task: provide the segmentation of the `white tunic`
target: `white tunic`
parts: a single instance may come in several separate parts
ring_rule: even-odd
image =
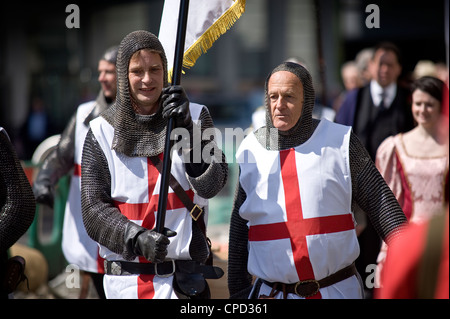
[[[253,133],[243,141],[236,155],[241,170],[240,183],[247,196],[239,211],[242,218],[248,220],[249,232],[249,248],[248,269],[251,274],[270,282],[296,283],[300,280],[314,279],[319,280],[328,276],[351,264],[359,256],[359,247],[354,226],[354,221],[351,209],[351,192],[352,188],[349,163],[349,141],[351,128],[322,120],[309,140],[303,144],[291,149],[280,151],[270,151],[262,147]],[[329,298],[362,298],[358,279],[354,276],[328,287],[322,288],[316,297]],[[260,293],[268,295],[271,289],[263,284]],[[298,297],[290,293],[289,297]]]
[[[95,273],[103,273],[103,261],[99,256],[97,243],[90,238],[87,233],[82,220],[81,209],[81,163],[83,144],[89,128],[84,123],[85,118],[87,117],[96,105],[96,101],[91,101],[80,105],[77,110],[76,116],[74,162],[74,172],[71,178],[70,187],[65,209],[62,239],[62,250],[67,261],[71,264],[75,264],[82,270]]]
[[[160,185],[160,175],[150,159],[146,157],[129,157],[111,149],[114,133],[114,129],[104,118],[100,117],[90,122],[91,129],[101,148],[107,160],[111,178],[111,196],[120,212],[133,222],[149,229],[153,229],[155,225]],[[154,298],[158,299],[177,298],[172,288],[173,275],[167,278],[160,278],[153,275],[134,275],[124,276],[104,275],[104,287],[107,298]],[[183,260],[190,260],[189,247],[192,237],[192,219],[189,212],[178,198],[171,188],[169,189],[165,222],[165,226],[178,234],[171,238],[166,259]],[[172,152],[172,162],[171,173],[194,202],[204,209],[205,224],[207,222],[207,200],[197,195],[190,189],[182,159],[177,152]],[[111,251],[105,247],[100,245],[100,255],[107,260],[124,260],[122,256]],[[196,121],[201,113],[202,105],[190,103],[191,118]],[[133,262],[142,263],[149,263],[144,257],[137,257]],[[162,154],[159,159],[163,159]]]

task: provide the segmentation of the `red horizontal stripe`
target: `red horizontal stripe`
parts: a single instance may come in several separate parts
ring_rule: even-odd
[[[81,176],[81,165],[79,164],[75,164],[74,169],[74,173],[72,173],[76,176]]]
[[[145,203],[126,203],[118,201],[114,201],[115,206],[120,210],[123,215],[129,219],[134,220],[143,220],[147,214],[151,213],[153,214],[157,210],[157,206],[152,203],[158,203],[158,195],[153,195],[150,202],[153,204]],[[167,201],[167,210],[172,210],[177,209],[185,207],[184,206],[180,199],[176,195],[175,193],[169,193]],[[187,193],[191,200],[193,200],[194,195],[193,191],[189,189],[186,193]]]
[[[292,238],[295,236],[304,236],[321,234],[332,233],[350,230],[354,228],[353,218],[351,214],[344,214],[342,215],[329,216],[314,218],[304,219],[300,221],[297,221],[297,227],[290,230],[296,233],[295,234],[291,234],[286,222],[275,223],[271,224],[252,225],[249,230],[249,241],[261,241],[274,240],[286,238]]]

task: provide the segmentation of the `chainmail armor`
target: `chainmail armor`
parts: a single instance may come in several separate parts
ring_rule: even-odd
[[[82,155],[82,163],[81,194],[83,222],[89,236],[94,240],[116,253],[122,254],[125,259],[131,259],[134,257],[133,252],[127,249],[123,239],[126,225],[129,221],[114,205],[113,201],[110,194],[111,190],[111,178],[106,158],[101,149],[91,130],[89,130],[86,137]]]
[[[265,84],[266,125],[255,132],[255,135],[260,144],[267,149],[274,150],[279,150],[288,149],[302,144],[310,138],[319,122],[319,121],[313,119],[312,116],[315,100],[315,94],[310,74],[306,69],[295,63],[287,62],[280,65],[273,70],[266,79]],[[271,117],[268,95],[268,83],[271,75],[280,71],[287,71],[294,74],[299,78],[303,85],[304,101],[302,113],[296,125],[287,131],[280,131],[274,128]]]
[[[164,50],[158,38],[150,32],[140,30],[132,32],[125,37],[120,44],[116,63],[118,88],[116,98],[114,105],[101,115],[114,127],[114,136],[112,149],[131,157],[147,156],[148,157],[157,155],[163,152],[166,133],[167,120],[163,118],[161,106],[155,114],[149,115],[144,115],[136,114],[133,109],[128,77],[128,70],[130,59],[135,52],[144,49],[149,49],[153,50],[159,54],[162,61],[164,78],[163,87],[168,87],[167,70],[167,61]]]
[[[39,199],[39,195],[47,192],[45,188],[53,189],[59,179],[68,173],[73,167],[74,163],[75,141],[76,119],[76,112],[69,121],[61,135],[60,140],[54,150],[51,151],[44,160],[33,184],[33,190],[38,201]],[[95,105],[92,110],[83,122],[87,127],[90,121],[98,116],[102,111],[106,110],[109,106],[108,102],[105,97],[101,89],[95,101]]]
[[[24,234],[31,224],[34,218],[35,212],[35,202],[32,190],[15,151],[8,137],[0,127],[0,221],[0,257]]]
[[[388,242],[397,236],[407,221],[405,216],[394,195],[375,166],[368,153],[356,135],[352,132],[350,138],[349,148],[350,158],[350,168],[352,180],[352,210],[358,207],[366,213],[380,237]],[[299,77],[304,87],[304,106],[302,114],[297,124],[285,134],[273,128],[267,96],[267,85],[270,75],[267,79],[265,87],[266,97],[266,126],[256,130],[255,135],[260,144],[268,149],[275,150],[281,150],[291,148],[302,144],[310,138],[320,121],[312,119],[312,114],[314,95],[311,78],[305,69],[299,65],[291,63],[283,63],[270,74],[283,70],[291,72]],[[230,228],[228,268],[228,285],[231,298],[247,298],[252,286],[252,277],[247,271],[248,251],[247,247],[248,239],[248,229],[247,222],[239,214],[239,209],[246,199],[246,194],[238,181],[231,217]]]

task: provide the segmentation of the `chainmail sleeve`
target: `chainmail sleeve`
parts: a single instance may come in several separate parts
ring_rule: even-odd
[[[33,184],[33,191],[36,197],[36,201],[40,203],[47,203],[46,198],[52,190],[60,178],[67,174],[74,164],[75,135],[76,119],[76,114],[74,114],[61,135],[61,137],[55,149],[51,151],[49,155],[45,159]]]
[[[4,134],[0,127],[0,254],[4,253],[24,234],[31,224],[34,218],[35,210],[35,202],[32,190],[15,151],[6,134]]]
[[[352,178],[352,195],[353,193],[352,204],[353,208],[357,205],[368,215],[369,219],[380,237],[386,242],[388,242],[399,235],[403,227],[407,222],[406,218],[394,195],[371,159],[370,156],[356,135],[352,132],[350,139],[350,144],[349,148],[350,154],[350,167]]]
[[[86,137],[83,149],[82,162],[81,187],[82,215],[84,225],[88,234],[91,238],[115,253],[121,254],[126,260],[135,257],[134,253],[128,249],[124,242],[124,236],[126,225],[130,222],[114,205],[111,195],[111,177],[106,158],[91,130],[89,130]]]
[[[214,136],[211,136],[207,139],[201,141],[201,162],[196,164],[192,154],[191,154],[189,162],[185,164],[188,181],[197,194],[204,198],[213,198],[224,187],[227,181],[228,171],[228,165],[224,153],[218,147]],[[204,107],[200,114],[199,120],[201,124],[202,137],[203,133],[206,129],[214,128],[213,121],[207,109]],[[203,151],[206,146],[210,151],[209,157],[205,163],[205,155]]]
[[[235,299],[247,299],[252,287],[252,276],[247,272],[248,252],[248,231],[247,220],[243,219],[239,214],[239,209],[246,199],[246,194],[239,182],[239,184],[236,190],[230,223],[229,240],[228,273],[228,286],[230,298]]]

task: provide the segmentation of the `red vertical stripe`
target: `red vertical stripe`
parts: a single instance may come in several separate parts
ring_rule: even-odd
[[[303,229],[303,215],[301,199],[295,157],[295,149],[294,149],[280,151],[280,159],[281,173],[285,195],[285,201],[287,218],[288,231],[290,235],[292,248],[294,257],[294,261],[298,275],[300,280],[314,279],[314,272],[309,257],[305,233],[298,230]]]
[[[100,256],[99,253],[99,249],[97,249],[97,271],[99,274],[103,274],[105,273],[104,268],[104,263],[105,259]]]
[[[138,299],[151,299],[154,297],[155,293],[153,281],[155,275],[140,275],[137,277],[138,291]]]
[[[310,218],[304,219],[303,215],[298,173],[295,156],[295,149],[280,151],[280,160],[281,174],[285,196],[285,202],[287,221],[278,223],[268,224],[252,225],[249,230],[249,241],[260,241],[275,240],[289,238],[290,240],[296,271],[300,281],[315,279],[313,268],[309,256],[306,236],[338,232],[354,229],[354,225],[352,215],[348,213],[347,214]],[[322,297],[320,292],[310,298],[318,299]]]

